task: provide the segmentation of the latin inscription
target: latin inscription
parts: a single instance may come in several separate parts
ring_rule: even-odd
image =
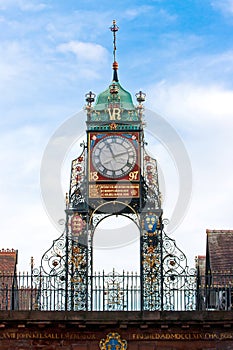
[[[124,336],[127,340],[132,341],[164,340],[169,341],[198,341],[202,340],[206,341],[217,340],[233,340],[233,332],[205,332],[201,333],[193,332],[185,333],[155,332],[150,333],[134,333],[124,334]],[[99,335],[96,333],[88,333],[56,332],[42,332],[38,331],[24,332],[7,332],[3,331],[5,332],[0,332],[0,339],[4,340],[9,339],[7,340],[34,339],[39,339],[62,340],[87,340],[92,341],[99,340]]]
[[[130,334],[129,340],[133,340],[218,340],[229,339],[233,339],[233,333],[211,333],[207,332],[205,333],[136,333]]]
[[[51,332],[39,332],[35,331],[33,332],[4,332],[0,333],[0,339],[30,339],[40,339],[61,340],[66,340],[64,339],[71,340],[94,340],[98,339],[96,334],[92,333],[69,333],[61,332],[63,333]]]

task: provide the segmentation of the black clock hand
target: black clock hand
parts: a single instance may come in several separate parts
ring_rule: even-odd
[[[115,157],[115,156],[112,149],[110,144],[106,143],[107,148],[109,149],[111,154],[114,159]]]
[[[118,153],[114,156],[116,157],[121,156],[125,154],[129,154],[128,153],[127,151],[123,151],[125,152]]]
[[[118,158],[120,159],[117,159],[115,160],[116,164],[126,164],[126,160],[124,159]]]
[[[102,161],[102,164],[104,165],[112,161],[114,159],[106,159],[108,160]]]

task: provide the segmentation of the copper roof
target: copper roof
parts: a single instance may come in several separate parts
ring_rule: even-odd
[[[207,253],[209,256],[209,266],[213,274],[215,272],[224,273],[233,273],[233,230],[206,230],[207,236]]]

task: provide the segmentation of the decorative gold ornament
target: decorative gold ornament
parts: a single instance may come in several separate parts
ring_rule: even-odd
[[[100,350],[126,350],[127,348],[127,341],[120,338],[122,337],[117,333],[115,332],[112,332],[107,335],[106,339],[101,339],[99,343]]]

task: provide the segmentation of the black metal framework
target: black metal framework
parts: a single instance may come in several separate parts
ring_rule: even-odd
[[[48,311],[77,310],[77,305],[73,302],[66,305],[66,295],[72,296],[74,292],[71,283],[68,289],[65,281],[62,276],[57,274],[51,275],[46,274],[42,275],[41,271],[34,269],[31,273],[27,273],[15,275],[0,275],[0,310],[35,310]],[[222,311],[233,310],[233,275],[225,274],[217,274],[213,276],[215,280],[214,283],[207,284],[208,276],[199,276],[195,273],[179,275],[174,271],[173,275],[169,273],[164,279],[163,309],[171,311],[214,310],[220,310]],[[92,306],[88,311],[137,311],[142,309],[141,300],[141,281],[140,274],[124,272],[120,274],[113,270],[111,273],[96,273],[89,277],[92,282]],[[201,280],[207,283],[199,284]],[[11,284],[14,278],[15,283]]]
[[[99,222],[110,214],[98,214],[92,222],[92,227],[88,229],[89,235],[84,236],[82,233],[78,242],[70,232],[72,213],[67,212],[67,220],[64,233],[58,239],[54,241],[51,248],[44,254],[40,269],[33,269],[33,290],[37,290],[35,305],[42,310],[94,310],[98,311],[115,310],[146,310],[150,311],[159,310],[194,310],[196,306],[197,280],[196,271],[188,269],[186,258],[177,246],[174,240],[167,236],[163,229],[164,223],[161,219],[154,232],[148,233],[145,226],[154,219],[154,215],[142,213],[140,217],[139,225],[142,229],[141,234],[141,272],[132,274],[123,272],[119,273],[115,271],[107,275],[93,272],[92,265],[92,240],[95,229]],[[131,219],[136,219],[131,213]]]
[[[146,310],[150,311],[159,310],[175,310],[179,309],[190,310],[195,309],[195,288],[196,284],[195,271],[189,270],[185,255],[176,245],[175,241],[166,235],[164,228],[166,221],[162,217],[161,200],[158,177],[157,162],[144,149],[144,138],[142,133],[140,146],[141,174],[139,186],[140,190],[140,198],[136,200],[132,199],[106,200],[98,199],[90,203],[88,192],[88,146],[82,143],[83,150],[80,156],[72,161],[69,193],[66,198],[66,219],[64,223],[64,232],[58,239],[54,241],[50,249],[43,255],[40,268],[34,272],[33,282],[38,286],[37,303],[39,309],[46,309],[52,304],[54,309],[67,310]],[[94,277],[96,273],[93,269],[93,238],[98,224],[107,217],[115,214],[127,216],[138,228],[140,236],[140,270],[139,275],[135,276],[134,284],[130,286],[126,276],[115,272],[110,276]],[[141,121],[142,107],[137,112]],[[51,296],[47,296],[49,290],[53,291]],[[59,290],[59,294],[55,295],[52,294]]]
[[[96,104],[94,106],[95,94],[91,91],[86,95],[87,127],[87,144],[82,143],[82,152],[80,156],[72,161],[69,193],[66,197],[66,216],[64,232],[58,239],[54,241],[50,249],[43,255],[40,268],[34,272],[33,282],[37,285],[38,292],[37,297],[38,308],[43,309],[45,305],[53,305],[53,308],[65,310],[140,310],[170,310],[182,308],[186,310],[193,309],[195,302],[195,275],[193,271],[189,271],[186,257],[176,245],[175,241],[166,235],[162,214],[157,165],[156,160],[147,153],[145,149],[143,113],[144,109],[143,105],[146,95],[140,90],[136,95],[138,105],[134,106],[130,94],[119,85],[117,73],[118,65],[115,60],[116,46],[116,33],[118,29],[114,20],[112,28],[114,49],[113,79],[108,89],[98,96]],[[139,275],[135,275],[132,281],[124,273],[99,276],[93,270],[93,238],[98,225],[102,220],[114,214],[123,215],[133,220],[139,231],[140,237],[140,270]],[[59,294],[48,296],[48,290],[59,291]]]

